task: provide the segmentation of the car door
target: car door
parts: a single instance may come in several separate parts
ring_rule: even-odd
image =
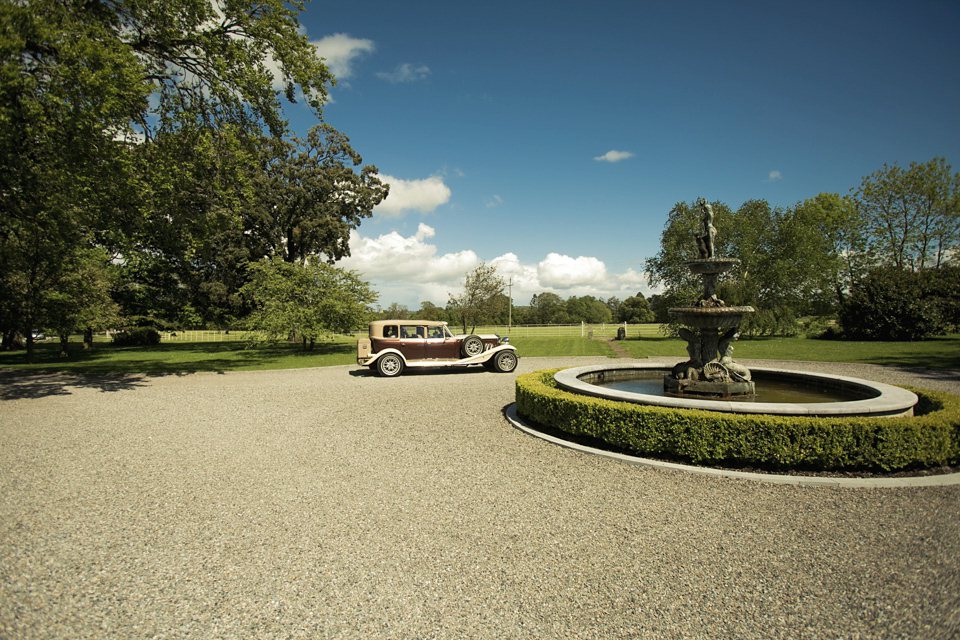
[[[400,326],[400,333],[399,350],[407,360],[419,360],[427,357],[426,346],[426,327],[410,325],[408,326]]]
[[[449,331],[444,331],[444,326],[432,326],[427,328],[427,332],[426,357],[432,359],[456,359],[460,358],[458,350],[459,343],[449,335]]]

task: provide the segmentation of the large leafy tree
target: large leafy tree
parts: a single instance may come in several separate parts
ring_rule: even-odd
[[[773,208],[765,200],[749,200],[734,212],[721,203],[713,203],[717,231],[715,255],[740,259],[740,264],[721,281],[717,292],[728,304],[751,305],[764,312],[747,317],[744,330],[764,333],[789,329],[795,317],[806,314],[835,312],[849,277],[852,261],[862,254],[857,231],[859,227],[856,208],[851,200],[831,194],[823,194],[790,208]],[[699,230],[700,216],[693,205],[678,203],[671,212],[661,238],[661,251],[646,262],[651,284],[665,286],[671,299],[690,305],[699,297],[701,284],[684,263],[697,257],[694,236]]]
[[[610,310],[604,302],[592,296],[571,296],[566,302],[566,307],[567,313],[573,322],[584,322],[594,324],[611,322],[612,318],[612,314]]]
[[[250,280],[242,289],[243,294],[248,297],[254,309],[248,319],[248,325],[259,339],[267,341],[294,339],[300,341],[304,349],[312,349],[316,341],[333,333],[349,333],[362,325],[369,311],[369,305],[377,300],[377,294],[354,272],[336,268],[315,258],[309,258],[302,264],[295,264],[275,259],[249,263]]]
[[[619,322],[634,323],[649,323],[654,321],[655,317],[654,313],[651,309],[649,302],[641,292],[637,292],[636,296],[631,296],[625,299],[619,306],[616,318]]]
[[[331,262],[349,255],[349,232],[357,227],[387,195],[389,186],[378,180],[376,166],[363,166],[357,174],[353,168],[362,165],[362,159],[350,146],[348,138],[328,125],[318,125],[310,130],[305,140],[264,140],[261,146],[260,164],[252,180],[254,196],[247,210],[246,226],[251,232],[251,242],[258,246],[254,250],[264,255],[280,255],[285,261],[303,263],[308,256],[323,254]]]
[[[543,292],[532,296],[529,309],[530,321],[534,324],[561,324],[571,322],[564,300],[557,294],[550,292]]]
[[[17,303],[0,305],[0,322],[5,336],[45,324],[39,295],[70,279],[64,271],[79,261],[64,258],[96,246],[109,250],[130,279],[123,288],[125,300],[139,301],[141,315],[174,317],[196,307],[198,320],[215,321],[237,311],[237,291],[250,250],[244,242],[240,204],[252,197],[248,167],[264,131],[276,139],[287,133],[281,100],[303,99],[319,116],[333,78],[301,31],[297,18],[303,4],[278,0],[24,0],[0,0],[0,267],[0,292],[17,292]],[[331,255],[345,254],[344,242]],[[332,177],[337,185],[350,179]]]
[[[39,1],[35,2],[0,2],[0,267],[0,288],[16,302],[4,306],[0,323],[7,338],[19,331],[27,337],[28,356],[32,351],[32,329],[51,322],[44,299],[71,290],[69,268],[83,262],[80,255],[93,245],[113,245],[119,211],[128,200],[129,150],[115,136],[148,109],[149,81],[143,76],[141,63],[116,36],[116,27],[100,17],[104,9],[95,3]]]
[[[886,166],[864,178],[855,196],[865,220],[871,248],[880,263],[892,265],[900,269],[915,270],[940,267],[950,260],[960,247],[960,173],[954,173],[944,158],[935,158],[927,163],[911,163],[907,170],[896,165]]]

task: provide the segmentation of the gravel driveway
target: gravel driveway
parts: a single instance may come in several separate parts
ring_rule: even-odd
[[[626,638],[956,638],[960,632],[960,486],[871,489],[788,486],[701,476],[623,464],[552,445],[512,429],[502,412],[514,400],[514,376],[477,371],[411,374],[382,380],[354,366],[284,371],[100,378],[0,372],[0,638]],[[931,387],[960,388],[954,373],[925,381],[919,372],[863,367],[848,371],[830,364],[839,373]],[[522,358],[518,372],[607,361],[602,358]]]

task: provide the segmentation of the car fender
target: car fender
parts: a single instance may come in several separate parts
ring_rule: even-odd
[[[374,365],[379,358],[387,354],[395,354],[399,356],[406,367],[407,361],[403,354],[398,349],[392,348],[387,348],[375,353],[370,354],[363,366],[369,366]]]
[[[495,356],[496,354],[505,350],[509,350],[516,351],[516,347],[510,344],[500,344],[475,356],[461,360],[461,362],[468,364],[475,363],[482,363],[486,362]]]

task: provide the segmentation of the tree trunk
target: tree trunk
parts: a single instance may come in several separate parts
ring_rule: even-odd
[[[2,338],[2,347],[0,347],[3,351],[9,351],[23,349],[25,346],[24,337],[14,328],[7,331]]]
[[[83,343],[83,349],[91,349],[93,346],[93,331],[92,327],[87,327],[84,332]]]
[[[69,334],[60,334],[60,348],[59,357],[62,358],[69,357],[68,343],[69,339]]]

